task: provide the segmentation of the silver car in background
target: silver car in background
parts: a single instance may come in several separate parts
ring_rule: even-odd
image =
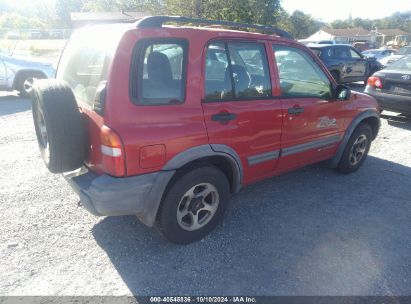
[[[28,97],[32,89],[32,86],[35,79],[54,78],[55,76],[55,70],[52,64],[50,63],[17,58],[9,55],[0,51],[0,90],[8,90],[6,91],[18,90],[23,97]]]

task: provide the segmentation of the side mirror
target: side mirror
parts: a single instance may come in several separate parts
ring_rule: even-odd
[[[338,84],[335,90],[336,101],[337,100],[349,100],[351,96],[351,89],[348,87],[344,85]]]

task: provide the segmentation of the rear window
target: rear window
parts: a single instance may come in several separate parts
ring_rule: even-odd
[[[111,28],[105,27],[92,27],[83,29],[73,34],[64,51],[60,61],[57,73],[57,78],[66,81],[73,91],[78,102],[93,107],[97,88],[107,80],[109,66],[116,48],[123,32],[120,27],[115,26]]]
[[[408,74],[411,70],[411,55],[404,57],[397,61],[396,61],[384,69],[387,70],[391,70],[408,72]]]

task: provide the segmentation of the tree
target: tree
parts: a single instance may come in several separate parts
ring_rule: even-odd
[[[228,0],[224,1],[218,0],[164,0],[164,11],[168,14],[200,18],[217,19],[248,23],[254,23],[272,25],[276,23],[277,19],[277,13],[280,7],[279,0]]]
[[[71,24],[70,12],[80,12],[82,9],[85,1],[83,0],[56,0],[55,4],[55,8],[56,14],[61,21],[61,23],[67,26]]]
[[[320,26],[319,23],[314,20],[310,15],[302,13],[304,12],[297,10],[293,12],[294,13],[290,16],[291,30],[292,33],[295,38],[305,38],[309,36],[315,32],[319,30]]]

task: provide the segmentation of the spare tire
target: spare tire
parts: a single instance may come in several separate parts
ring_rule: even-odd
[[[57,80],[51,80],[37,80],[34,85],[31,93],[32,97],[32,111],[35,129],[41,155],[48,169],[53,173],[61,173],[71,171],[81,167],[86,157],[87,145],[87,139],[82,114],[79,109],[73,93],[69,86],[64,82]]]

